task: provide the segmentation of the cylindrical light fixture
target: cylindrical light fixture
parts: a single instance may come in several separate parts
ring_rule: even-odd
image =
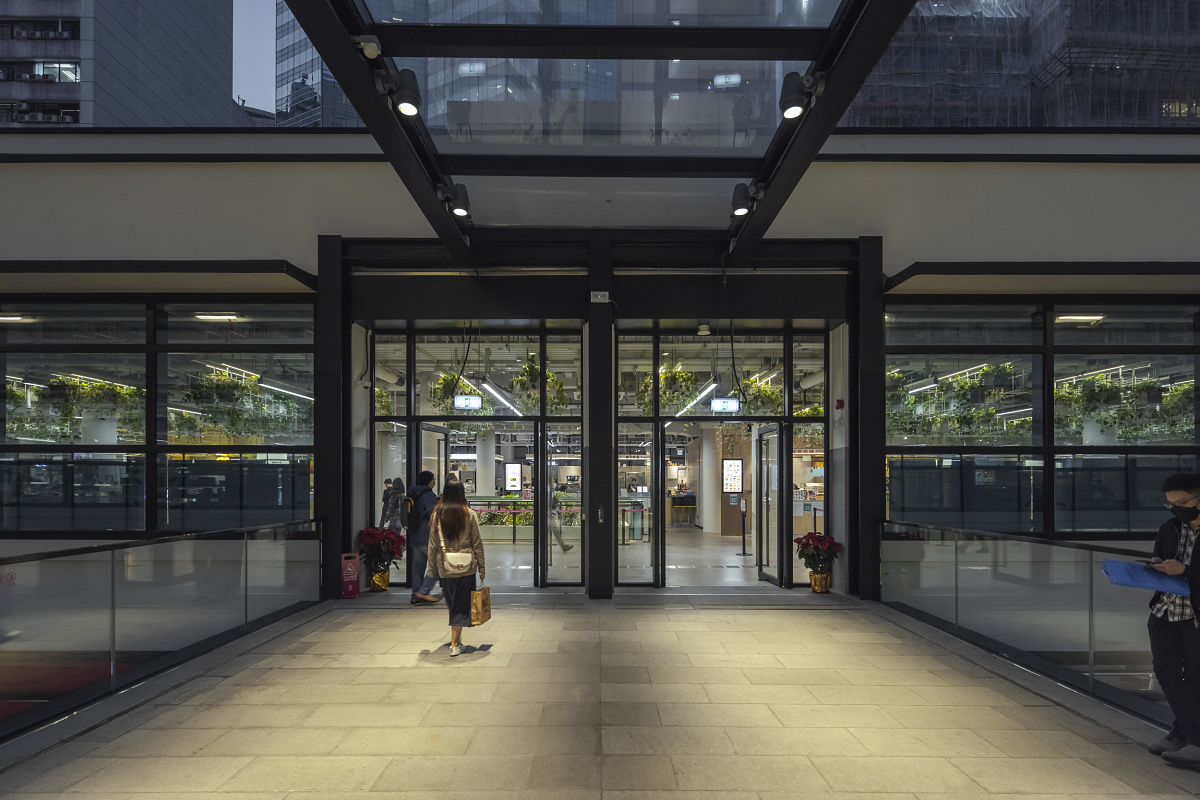
[[[450,207],[453,214],[460,217],[467,217],[470,212],[470,206],[469,195],[466,187],[462,184],[455,184],[452,196],[450,202]]]
[[[393,96],[398,111],[404,116],[416,116],[422,103],[419,87],[415,73],[410,69],[404,69],[400,71],[398,88]]]
[[[699,324],[697,332],[697,336],[707,336],[711,335],[710,328],[708,324]]]
[[[802,77],[799,72],[791,72],[784,76],[780,95],[779,106],[785,119],[794,119],[800,116],[808,96],[804,88]]]
[[[735,216],[742,216],[747,215],[750,209],[751,199],[748,185],[744,183],[740,183],[735,186],[731,204],[732,214]]]

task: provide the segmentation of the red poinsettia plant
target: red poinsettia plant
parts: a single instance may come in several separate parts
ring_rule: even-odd
[[[843,548],[842,544],[836,541],[833,537],[813,532],[793,540],[797,547],[797,553],[804,560],[806,565],[813,573],[822,574],[831,572],[834,561]]]
[[[361,530],[359,536],[359,547],[365,572],[371,574],[390,571],[392,565],[398,565],[398,560],[402,557],[406,542],[405,537],[392,529],[371,527]]]

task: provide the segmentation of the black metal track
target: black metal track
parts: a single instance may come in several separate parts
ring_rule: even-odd
[[[454,218],[438,196],[435,184],[440,181],[441,175],[431,175],[428,162],[421,158],[420,137],[415,137],[401,125],[398,115],[375,87],[373,69],[350,38],[366,32],[348,30],[343,18],[351,19],[354,15],[344,8],[338,13],[328,0],[287,0],[288,6],[362,120],[454,261],[460,263],[471,263],[473,259],[468,243]]]
[[[623,156],[597,155],[571,156],[542,155],[467,155],[443,154],[438,159],[448,173],[458,176],[480,175],[502,176],[641,177],[670,178],[732,178],[749,179],[760,169],[762,159],[758,157]]]
[[[767,185],[767,191],[736,232],[730,250],[731,259],[747,259],[760,243],[890,43],[896,32],[912,10],[916,0],[862,0],[848,3],[834,30],[826,49],[810,69],[809,73],[826,72],[825,90],[806,110],[797,124],[780,126],[756,182]]]
[[[454,24],[450,25],[389,23],[370,25],[370,33],[378,37],[384,55],[392,57],[509,58],[536,59],[697,60],[812,61],[822,49],[830,31],[824,28],[771,27],[713,28],[674,26],[611,26]]]

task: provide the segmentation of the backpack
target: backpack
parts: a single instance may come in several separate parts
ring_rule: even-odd
[[[406,527],[410,534],[415,532],[420,528],[424,515],[420,512],[417,500],[424,492],[414,496],[406,496],[404,499],[404,506],[403,517]]]

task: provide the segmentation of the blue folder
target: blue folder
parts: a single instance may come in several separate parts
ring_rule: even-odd
[[[1167,592],[1184,596],[1190,596],[1190,588],[1182,575],[1167,575],[1142,564],[1111,559],[1104,559],[1101,567],[1104,574],[1112,584],[1122,586]]]

